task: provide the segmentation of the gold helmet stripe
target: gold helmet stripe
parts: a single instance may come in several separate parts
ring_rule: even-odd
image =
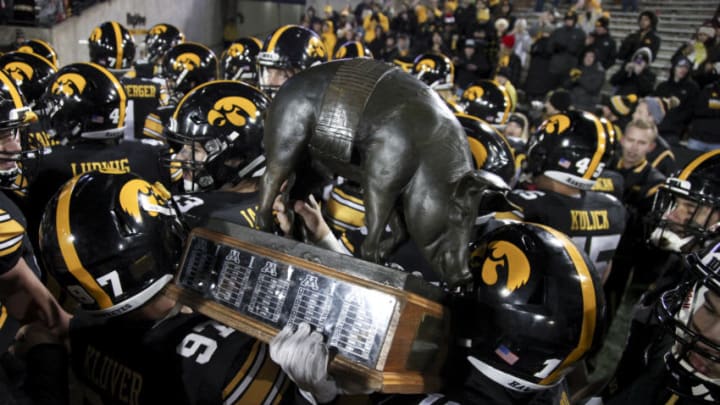
[[[125,117],[126,111],[127,97],[123,87],[117,78],[105,68],[103,66],[93,63],[85,63],[96,68],[106,76],[113,84],[117,92],[120,99],[119,112],[119,120],[117,126],[119,129],[125,125]]]
[[[253,36],[248,37],[254,42],[256,43],[260,50],[261,48],[262,50],[263,45],[262,41],[261,41],[257,38]]]
[[[361,42],[357,41],[354,42],[356,43],[354,43],[356,47],[358,57],[363,57],[367,56],[364,51],[364,47]]]
[[[702,163],[714,156],[720,154],[720,149],[716,149],[705,153],[701,155],[695,159],[682,170],[678,177],[679,179],[683,180],[687,180],[690,174],[692,174],[697,167]]]
[[[50,44],[42,40],[36,39],[34,41],[40,44],[47,49],[48,52],[51,56],[51,60],[47,61],[50,62],[54,69],[58,69],[57,62],[57,57],[56,53]],[[48,60],[41,55],[35,55],[41,57],[46,60]]]
[[[562,371],[569,365],[575,362],[583,356],[590,348],[593,342],[597,321],[596,317],[597,309],[596,307],[597,301],[591,273],[586,262],[576,245],[564,234],[550,227],[544,225],[532,223],[547,231],[561,241],[565,250],[570,257],[577,271],[580,282],[583,304],[583,316],[579,341],[577,345],[572,351],[552,373],[539,382],[543,385],[550,385],[557,381],[563,375]]]
[[[468,136],[467,138],[472,155],[476,165],[476,169],[481,169],[486,161],[488,156],[488,152],[484,145],[478,140],[474,138]]]
[[[95,279],[82,264],[73,243],[73,236],[70,227],[70,201],[72,192],[80,176],[76,176],[63,186],[58,197],[56,212],[56,235],[61,254],[68,270],[80,283],[83,288],[93,297],[101,308],[110,308],[113,304],[111,298],[102,288]]]
[[[289,24],[291,25],[286,25],[278,29],[273,35],[268,43],[267,47],[266,52],[273,52],[277,44],[277,42],[282,35],[285,31],[292,27],[297,27],[299,26],[295,25]]]
[[[597,143],[597,147],[586,172],[583,176],[584,179],[591,179],[594,173],[597,169],[601,161],[606,149],[606,142],[605,129],[602,123],[599,118],[592,114],[583,112],[587,117],[592,119],[595,124],[596,128]]]
[[[19,92],[14,81],[4,72],[0,71],[0,81],[7,89],[15,107],[16,108],[22,108],[24,105],[22,97]]]
[[[122,63],[124,50],[122,44],[123,46],[123,39],[119,23],[113,21],[111,24],[112,25],[116,41],[116,52],[117,50],[116,56],[115,69],[122,69]]]

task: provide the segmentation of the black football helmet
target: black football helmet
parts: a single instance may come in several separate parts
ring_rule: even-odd
[[[446,55],[429,53],[427,54],[422,54],[416,57],[412,69],[412,75],[430,86],[433,90],[447,90],[452,88],[454,84],[454,64]]]
[[[224,79],[229,80],[240,80],[253,85],[257,85],[258,81],[257,62],[257,56],[262,48],[262,43],[256,38],[250,36],[245,38],[241,38],[232,43],[223,53],[221,57],[221,63]]]
[[[80,139],[115,139],[122,138],[125,126],[126,104],[126,93],[118,80],[110,71],[99,65],[91,63],[75,63],[63,67],[56,74],[41,101],[44,113],[49,121],[50,133],[62,142],[74,142]]]
[[[674,289],[664,293],[656,306],[658,317],[674,338],[674,343],[664,358],[670,377],[669,389],[684,398],[689,399],[689,403],[717,404],[720,400],[720,320],[717,309],[720,304],[720,245],[716,241],[702,252],[693,252],[686,256],[686,264],[694,278],[681,284]]]
[[[89,49],[90,61],[104,67],[113,72],[122,72],[130,69],[134,60],[136,48],[134,40],[129,31],[120,23],[113,21],[109,21],[101,24],[93,29],[88,41]]]
[[[158,63],[167,52],[173,47],[184,42],[185,38],[184,34],[174,25],[163,23],[152,26],[146,35],[145,42],[148,62],[152,64]]]
[[[15,51],[21,52],[35,54],[44,58],[50,62],[56,70],[58,67],[58,60],[56,52],[52,46],[48,43],[44,41],[37,39],[30,39],[21,44]]]
[[[260,175],[264,171],[265,165],[262,143],[264,124],[264,114],[270,100],[258,89],[238,81],[219,80],[206,83],[197,87],[187,94],[176,108],[166,134],[167,141],[177,153],[166,159],[171,167],[182,167],[185,191],[192,192],[216,189],[225,184]]]
[[[472,290],[464,292],[453,299],[452,310],[454,321],[453,328],[461,345],[467,347],[467,359],[479,371],[500,385],[512,391],[528,392],[544,390],[558,383],[603,338],[605,305],[602,286],[589,259],[567,236],[551,228],[537,224],[515,222],[501,226],[480,237],[471,248],[470,268],[473,273]]]
[[[505,138],[492,126],[486,122],[478,118],[464,114],[455,114],[457,118],[465,131],[475,164],[475,169],[482,169],[493,173],[499,176],[509,185],[513,185],[516,171],[514,156],[511,147]]]
[[[340,46],[335,53],[334,59],[343,59],[364,58],[373,59],[374,57],[370,49],[366,46],[360,41],[347,41]]]
[[[591,113],[582,111],[569,111],[565,113],[553,115],[541,124],[536,133],[531,136],[528,143],[526,171],[533,176],[544,175],[554,180],[573,187],[584,190],[590,190],[606,164],[606,158],[607,136],[605,132],[605,127],[598,117]]]
[[[4,73],[0,71],[0,143],[2,147],[0,151],[0,188],[16,190],[22,187],[18,182],[20,173],[26,161],[37,157],[40,146],[35,138],[28,136],[22,130],[38,119],[37,115],[27,106],[21,94],[12,79]]]
[[[667,178],[665,182],[659,189],[656,195],[650,217],[651,227],[650,242],[662,249],[686,253],[702,247],[705,242],[718,236],[720,221],[720,150],[713,150],[694,159],[675,175]]]
[[[63,288],[79,302],[82,310],[98,317],[112,317],[122,315],[140,307],[171,281],[181,253],[182,235],[175,212],[170,203],[170,193],[159,183],[151,184],[132,173],[87,172],[68,181],[55,195],[46,208],[40,224],[40,244],[41,256],[45,266]]]
[[[36,54],[17,52],[11,52],[0,56],[0,69],[13,79],[20,90],[29,106],[34,106],[44,93],[47,87],[52,80],[56,70],[52,63],[43,57]]]
[[[620,131],[619,127],[610,121],[605,118],[599,117],[604,126],[607,139],[606,144],[606,156],[604,160],[609,164],[611,162],[617,157],[621,155],[622,152],[620,144]]]
[[[495,81],[491,80],[481,80],[470,85],[463,93],[460,101],[466,113],[482,119],[494,125],[500,125],[505,124],[511,114],[516,110],[509,93],[506,88]]]
[[[280,86],[271,84],[269,80],[269,69],[277,69],[295,73],[321,63],[327,62],[329,56],[324,44],[318,34],[311,30],[298,25],[286,25],[277,29],[268,36],[264,43],[262,50],[258,55],[257,60],[259,67],[259,80],[260,88],[271,97],[276,93]]]
[[[203,83],[217,79],[218,69],[218,61],[214,52],[204,45],[192,42],[185,42],[172,48],[167,52],[163,61],[163,73],[166,77],[173,96],[179,98],[187,93],[193,88]]]

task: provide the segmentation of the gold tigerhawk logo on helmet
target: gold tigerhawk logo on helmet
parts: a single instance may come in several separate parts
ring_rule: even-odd
[[[421,72],[424,71],[430,71],[435,69],[436,68],[436,64],[434,60],[430,59],[423,59],[418,62],[417,66],[417,70]]]
[[[506,287],[511,293],[526,284],[529,279],[531,270],[529,262],[526,256],[518,247],[511,243],[506,241],[496,241],[489,244],[488,248],[489,252],[482,266],[481,276],[484,283],[491,286],[496,284],[499,278],[498,272],[502,271],[507,274],[507,280]]]
[[[315,37],[311,37],[309,41],[308,48],[308,54],[312,57],[326,58],[326,50],[324,45],[319,39]]]
[[[244,45],[239,43],[234,43],[229,47],[227,52],[229,56],[234,57],[238,57],[242,55],[245,49]]]
[[[159,214],[159,210],[148,210],[147,207],[157,207],[164,206],[167,201],[167,192],[159,189],[144,180],[138,179],[132,179],[123,185],[119,195],[120,204],[123,211],[130,215],[140,223],[142,220],[142,211],[148,215],[154,217]]]
[[[165,24],[161,24],[159,25],[153,26],[149,32],[150,35],[159,35],[165,33],[167,30],[167,26],[163,25]]]
[[[200,66],[201,64],[200,58],[196,53],[187,52],[178,56],[176,60],[173,65],[173,69],[177,71],[182,71],[184,70],[191,71]]]
[[[249,116],[251,120],[257,113],[257,108],[254,103],[246,98],[237,96],[228,96],[217,101],[209,112],[206,120],[212,125],[217,127],[221,127],[229,123],[237,127],[241,127],[245,125]]]
[[[482,87],[478,86],[471,86],[464,92],[462,98],[466,99],[470,101],[474,101],[477,99],[481,99],[484,94],[484,90]]]
[[[91,42],[97,42],[101,40],[102,36],[102,31],[100,27],[99,26],[94,28],[90,35],[89,40]]]
[[[87,84],[85,78],[76,73],[65,73],[58,77],[53,83],[51,89],[52,94],[56,94],[62,93],[67,96],[77,95],[82,94]]]
[[[567,115],[561,114],[557,114],[548,118],[544,125],[543,125],[541,129],[548,133],[553,134],[560,134],[567,130],[570,125],[570,119]]]
[[[24,62],[11,62],[6,65],[3,69],[9,76],[19,84],[21,84],[25,81],[31,81],[34,75],[34,71],[31,66]]]
[[[34,50],[31,46],[25,45],[20,47],[16,50],[19,52],[25,53],[36,54]]]

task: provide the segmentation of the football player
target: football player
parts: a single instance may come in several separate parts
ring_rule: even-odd
[[[420,80],[427,84],[441,96],[447,103],[455,103],[456,101],[454,82],[455,70],[453,62],[447,56],[440,54],[429,53],[419,55],[415,58],[411,73]]]
[[[120,77],[131,69],[134,61],[136,48],[134,40],[129,31],[121,24],[115,21],[107,21],[102,23],[93,29],[88,40],[90,62],[99,64],[107,69],[118,77]]]
[[[272,99],[284,82],[297,73],[310,67],[328,61],[329,55],[319,35],[309,29],[296,25],[285,25],[272,32],[265,41],[262,49],[257,58],[259,74],[259,83],[261,90]]]
[[[338,59],[361,58],[366,58],[373,59],[374,56],[369,48],[364,44],[360,41],[348,41],[337,47],[336,51],[333,59],[337,60]]]
[[[525,170],[531,177],[533,182],[511,192],[507,198],[518,207],[509,213],[498,213],[497,218],[510,218],[539,223],[552,227],[566,234],[591,258],[600,278],[604,279],[621,236],[625,228],[626,214],[621,202],[610,194],[590,191],[606,164],[608,141],[605,127],[598,117],[588,112],[569,111],[549,117],[529,139]]]
[[[588,258],[566,236],[551,228],[540,225],[516,222],[496,229],[475,241],[470,263],[473,276],[471,287],[449,299],[452,317],[450,346],[444,369],[444,388],[442,392],[426,395],[394,395],[380,398],[376,403],[437,405],[448,404],[569,404],[564,378],[592,348],[602,341],[604,330],[604,301],[600,282]],[[286,328],[270,344],[271,356],[300,387],[325,400],[345,391],[326,373],[327,349],[319,332],[310,332],[309,328]],[[300,364],[291,361],[290,353],[308,353]],[[311,379],[308,370],[323,370]]]
[[[291,382],[278,366],[271,361],[266,345],[244,334],[192,311],[159,292],[173,279],[183,239],[167,190],[158,183],[152,184],[133,174],[115,174],[90,172],[75,177],[65,184],[48,205],[41,226],[41,244],[45,265],[65,289],[81,303],[80,309],[70,323],[69,336],[72,369],[83,389],[83,394],[89,401],[101,403],[172,404],[191,403],[234,404],[289,403],[294,395]]]
[[[466,113],[481,119],[493,125],[504,125],[515,110],[515,106],[508,92],[505,87],[492,80],[481,80],[470,85],[463,93],[459,103]]]
[[[235,41],[225,50],[221,56],[220,61],[223,78],[227,80],[239,80],[254,86],[258,86],[258,80],[257,57],[262,48],[262,44],[259,39],[252,37],[239,38]]]
[[[48,43],[42,40],[36,39],[29,39],[18,46],[16,50],[19,52],[35,54],[44,58],[52,64],[54,69],[58,69],[59,66],[57,54],[53,47]]]

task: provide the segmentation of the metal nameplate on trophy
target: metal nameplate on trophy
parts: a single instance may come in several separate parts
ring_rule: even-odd
[[[165,293],[200,312],[263,341],[268,342],[287,324],[309,323],[322,331],[329,346],[337,352],[330,365],[333,375],[367,389],[391,393],[418,393],[434,391],[440,387],[439,372],[445,356],[447,344],[447,310],[439,303],[443,296],[442,291],[413,275],[281,237],[225,222],[211,221],[206,228],[195,228],[189,236],[175,284],[168,286]]]

